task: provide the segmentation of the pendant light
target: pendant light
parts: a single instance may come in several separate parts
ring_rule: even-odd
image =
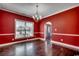
[[[36,7],[36,11],[34,16],[32,17],[36,20],[38,21],[42,18],[41,17],[39,14],[39,10],[38,12],[39,7],[38,2],[35,7]]]

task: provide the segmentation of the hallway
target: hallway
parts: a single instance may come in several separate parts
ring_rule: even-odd
[[[27,42],[19,43],[12,45],[4,47],[0,47],[0,56],[47,56],[45,55],[50,56],[75,56],[79,55],[79,52],[66,48],[62,47],[63,46],[59,46],[52,44],[52,46],[50,48],[49,47],[47,51],[46,48],[47,50],[46,46],[47,46],[44,41],[38,40],[34,40],[36,41]],[[51,54],[47,54],[50,52]],[[50,51],[51,49],[51,52]]]

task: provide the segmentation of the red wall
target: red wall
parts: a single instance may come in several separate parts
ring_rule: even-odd
[[[40,21],[40,32],[44,32],[44,24],[47,22],[51,22],[52,24],[52,28],[54,33],[58,33],[71,34],[79,34],[79,7],[75,7],[75,8],[62,12],[51,16],[43,19]],[[68,36],[64,35],[66,36],[60,35],[53,35],[52,40],[61,42],[61,39],[63,39],[63,43],[74,45],[79,46],[79,35],[78,37],[74,36]],[[42,35],[41,33],[41,37],[44,37],[43,33]],[[56,28],[56,32],[55,30]]]
[[[35,25],[34,29],[34,32],[37,32],[38,31],[37,26],[38,28],[37,22],[36,22],[31,18],[19,15],[9,12],[1,10],[0,11],[0,34],[6,34],[15,33],[15,21],[16,17],[18,19],[26,20],[24,21],[34,22],[34,27]],[[16,40],[14,38],[14,35],[3,35],[5,36],[0,36],[0,44],[12,42],[20,40],[23,40],[23,39],[20,39]],[[38,37],[36,35],[38,34],[35,34],[34,37]],[[26,39],[28,38],[24,38],[25,41],[25,39]],[[15,40],[13,40],[11,39],[13,39]]]
[[[35,34],[34,37],[30,37],[30,38],[39,37],[44,37],[44,34],[40,33],[41,32],[45,33],[44,32],[44,24],[49,21],[52,23],[53,32],[56,33],[72,34],[79,34],[79,15],[78,17],[79,13],[79,7],[77,7],[72,9],[59,13],[60,14],[57,14],[53,15],[49,17],[43,19],[37,22],[31,18],[19,15],[9,12],[1,10],[0,11],[0,34],[5,34],[15,33],[15,27],[14,23],[15,25],[15,20],[16,18],[21,19],[27,21],[34,22],[34,30]],[[71,44],[74,45],[79,46],[79,37],[77,36],[69,36],[57,35],[53,35],[52,40],[61,42],[61,38],[62,39],[64,40],[62,42],[67,44]],[[18,40],[14,39],[14,35],[6,35],[2,36],[0,35],[0,44],[12,42],[22,40],[28,39],[27,38],[21,39]],[[54,30],[57,29],[57,31]],[[15,40],[12,40],[13,39]]]

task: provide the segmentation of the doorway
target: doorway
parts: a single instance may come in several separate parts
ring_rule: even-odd
[[[52,45],[51,41],[52,35],[52,24],[50,22],[46,22],[45,26],[44,27],[44,35],[45,43],[45,47],[46,55],[48,56],[52,55],[51,51],[52,53]]]
[[[52,36],[52,26],[51,22],[47,22],[45,25],[44,30],[44,36],[46,42],[47,40],[47,43],[50,43]]]

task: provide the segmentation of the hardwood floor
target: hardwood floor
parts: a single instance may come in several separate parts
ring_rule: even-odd
[[[0,56],[72,56],[79,55],[79,52],[68,49],[60,46],[54,45],[50,44],[52,43],[48,44],[46,43],[48,42],[44,42],[40,40],[35,40],[37,41],[25,42],[16,44],[4,47],[0,47]]]

